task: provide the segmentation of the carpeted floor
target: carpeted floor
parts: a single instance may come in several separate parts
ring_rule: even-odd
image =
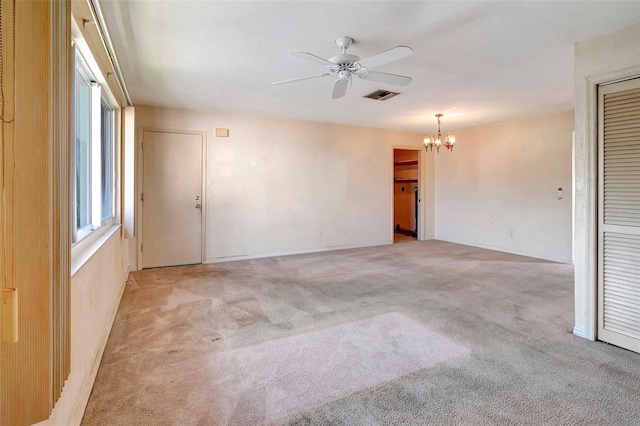
[[[640,425],[640,355],[606,344],[573,337],[573,266],[448,243],[417,241],[378,247],[219,264],[137,271],[127,286],[84,418],[83,425],[426,425],[486,425]]]

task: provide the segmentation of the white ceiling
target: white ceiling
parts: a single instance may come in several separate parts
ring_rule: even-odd
[[[444,112],[443,130],[454,130],[573,107],[573,73],[574,43],[640,20],[640,1],[297,1],[123,1],[101,0],[101,6],[134,104],[284,117],[430,133],[435,129],[435,113]],[[363,58],[398,45],[408,45],[415,51],[413,56],[375,70],[412,76],[411,85],[400,87],[356,79],[342,99],[331,100],[333,78],[314,79],[273,87],[270,82],[323,73],[321,65],[292,56],[291,51],[306,51],[325,58],[341,53],[333,41],[342,35],[356,39],[349,52]],[[398,91],[402,94],[383,103],[361,97],[379,88]]]

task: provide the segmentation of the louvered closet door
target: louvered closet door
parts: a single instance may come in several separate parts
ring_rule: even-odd
[[[635,351],[640,353],[640,78],[600,87],[599,94],[599,218],[598,234],[599,238],[598,305],[598,339]]]

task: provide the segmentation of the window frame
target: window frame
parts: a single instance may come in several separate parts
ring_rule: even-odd
[[[71,175],[72,197],[71,216],[72,246],[77,243],[80,242],[97,229],[90,223],[82,227],[78,227],[78,193],[79,189],[77,184],[78,180],[77,176],[78,172],[78,151],[77,147],[78,143],[78,123],[76,111],[77,111],[77,95],[78,75],[80,75],[88,89],[89,94],[88,109],[89,107],[88,139],[89,149],[87,163],[89,177],[91,174],[91,167],[92,129],[93,123],[91,119],[91,108],[92,86],[95,82],[82,55],[74,49],[73,58],[73,73],[72,88],[74,95],[72,98],[72,134],[71,153],[72,159],[71,166],[72,170]],[[92,199],[92,186],[89,184],[87,189],[89,201]],[[91,204],[89,204],[89,212],[84,212],[90,216]]]
[[[71,147],[70,151],[71,163],[71,177],[70,181],[71,189],[71,247],[72,261],[77,258],[113,226],[118,224],[118,199],[120,192],[118,185],[118,131],[120,107],[104,78],[98,65],[81,34],[74,31],[72,47],[72,105]],[[90,156],[93,170],[90,174],[89,184],[92,188],[92,200],[90,229],[82,229],[77,227],[77,197],[76,158],[76,113],[75,107],[76,73],[79,66],[85,68],[79,72],[85,80],[91,83],[91,100],[92,108],[90,120],[92,124],[90,145],[93,152]],[[101,127],[103,108],[109,109],[110,119],[108,135],[110,139],[109,150],[110,159],[107,163],[109,170],[108,182],[111,189],[110,200],[110,207],[111,213],[109,217],[102,217],[102,172],[104,163],[102,159],[103,142],[102,138],[104,134]]]
[[[110,148],[108,168],[109,168],[108,180],[110,183],[111,191],[110,216],[104,218],[104,208],[101,208],[100,216],[101,226],[106,226],[111,225],[115,222],[116,212],[116,196],[117,192],[116,183],[116,166],[115,162],[116,158],[116,144],[117,140],[116,135],[116,111],[103,92],[101,99],[101,106],[100,110],[101,114],[101,122],[102,120],[102,116],[103,108],[107,109],[110,113],[109,134],[112,141]],[[105,170],[104,165],[102,163],[101,171]],[[101,135],[101,141],[104,136],[104,132]],[[101,175],[100,181],[102,182],[103,176]]]

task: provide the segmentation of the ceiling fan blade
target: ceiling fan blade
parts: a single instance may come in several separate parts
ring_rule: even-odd
[[[307,52],[292,52],[292,56],[293,55],[297,57],[315,62],[327,66],[334,66],[335,64],[325,59]]]
[[[350,79],[340,79],[335,82],[333,91],[332,96],[333,99],[337,99],[343,97],[346,93],[348,83]]]
[[[395,61],[399,60],[412,55],[413,53],[413,49],[407,46],[397,46],[395,47],[380,53],[367,58],[361,59],[358,63],[363,67],[369,69],[373,68]]]
[[[325,74],[309,76],[298,78],[280,81],[274,82],[270,84],[274,85],[285,84],[300,81],[309,79],[325,77],[329,75],[331,75],[327,73]]]
[[[361,75],[361,78],[377,82],[384,83],[401,86],[407,85],[412,82],[412,78],[405,76],[386,73],[373,71],[370,71]]]

